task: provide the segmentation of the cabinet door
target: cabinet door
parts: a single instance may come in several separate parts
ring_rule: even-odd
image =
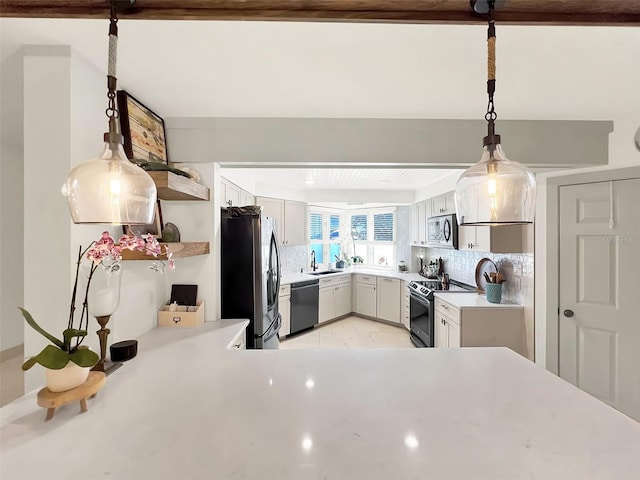
[[[476,226],[459,226],[458,231],[459,238],[458,245],[459,250],[472,250],[476,242]]]
[[[455,211],[454,192],[449,192],[436,197],[432,198],[432,215],[435,216],[457,213]]]
[[[411,232],[410,243],[414,245],[419,245],[419,223],[418,219],[419,217],[418,208],[418,204],[412,204],[410,207],[410,218]]]
[[[427,233],[427,217],[426,202],[419,202],[418,205],[418,243],[421,245],[426,245]]]
[[[491,230],[497,227],[483,226],[475,226],[475,241],[472,246],[472,249],[481,252],[491,252]]]
[[[279,334],[280,337],[290,335],[290,298],[289,294],[284,296],[279,297],[279,311],[281,315],[282,319],[282,325]]]
[[[319,290],[318,320],[319,324],[335,318],[335,287],[327,287]]]
[[[285,201],[284,204],[284,243],[287,245],[303,245],[307,243],[307,225],[308,221],[307,216],[307,205],[301,202]]]
[[[448,330],[445,317],[441,315],[436,314],[435,323],[435,348],[447,348],[449,345],[448,334]]]
[[[376,317],[376,286],[368,284],[356,283],[356,312],[360,314],[372,317]]]
[[[240,206],[240,188],[233,184],[234,183],[226,182],[226,205],[231,206]]]
[[[377,317],[391,322],[400,323],[400,310],[401,306],[400,289],[401,280],[381,277],[378,277],[377,311]]]
[[[256,204],[262,206],[264,214],[274,219],[276,223],[276,233],[279,244],[283,245],[283,234],[284,208],[284,200],[265,197],[256,197]]]
[[[224,207],[228,206],[226,202],[227,197],[226,196],[226,188],[227,182],[226,184],[226,179],[222,178],[221,178],[220,182],[219,193],[219,200],[222,206]]]
[[[452,321],[446,319],[448,331],[448,344],[449,348],[459,348],[461,345],[461,329],[459,325]]]
[[[242,190],[241,189],[240,196],[240,206],[254,205],[254,197],[249,192]]]
[[[335,302],[335,317],[338,317],[349,314],[352,310],[351,301],[351,283],[346,283],[336,287]]]

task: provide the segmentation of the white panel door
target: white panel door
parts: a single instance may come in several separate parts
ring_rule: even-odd
[[[400,285],[401,281],[397,279],[393,279],[382,277],[378,277],[377,282],[378,287],[377,300],[377,317],[391,322],[400,323],[400,318],[401,296]]]
[[[417,207],[418,217],[418,244],[422,245],[426,245],[427,235],[427,218],[428,214],[426,208],[426,202],[422,202],[418,203]]]
[[[567,186],[560,187],[560,216],[559,371],[561,377],[633,418],[640,420],[640,216],[640,179]]]

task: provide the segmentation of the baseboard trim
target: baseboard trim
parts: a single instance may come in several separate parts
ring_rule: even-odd
[[[24,344],[20,344],[10,348],[0,351],[0,362],[3,362],[17,356],[24,356]]]

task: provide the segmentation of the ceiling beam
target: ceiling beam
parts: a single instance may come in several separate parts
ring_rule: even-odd
[[[485,17],[474,12],[467,0],[247,0],[136,0],[133,7],[119,9],[119,18],[163,20],[242,20],[265,21],[318,21],[341,22],[406,23],[457,24],[485,23]],[[506,0],[496,10],[496,20],[502,24],[555,25],[586,25],[640,26],[640,0]],[[109,18],[109,0],[63,0],[52,2],[33,0],[0,0],[0,17],[78,18]],[[118,0],[121,5],[130,2]]]

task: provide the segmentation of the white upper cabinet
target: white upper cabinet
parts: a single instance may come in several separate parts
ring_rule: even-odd
[[[427,219],[429,215],[430,209],[430,201],[422,201],[417,204],[418,216],[418,230],[417,234],[418,240],[418,245],[427,245]]]
[[[264,214],[276,220],[276,229],[277,237],[281,245],[303,245],[307,243],[307,233],[308,229],[307,212],[307,207],[306,203],[266,197],[256,197],[256,204],[262,206]]]
[[[454,197],[454,193],[453,191],[438,196],[431,199],[431,216],[437,216],[456,213],[455,206]]]
[[[284,212],[285,216],[284,227],[284,244],[289,245],[303,245],[307,243],[308,220],[307,215],[307,203],[284,200]]]
[[[232,206],[239,206],[252,205],[254,196],[251,193],[244,190],[227,179],[221,176],[219,198],[223,207]]]
[[[516,225],[503,225],[499,226],[459,226],[459,250],[472,250],[480,252],[503,253],[518,253],[525,252],[525,230],[526,226]]]

